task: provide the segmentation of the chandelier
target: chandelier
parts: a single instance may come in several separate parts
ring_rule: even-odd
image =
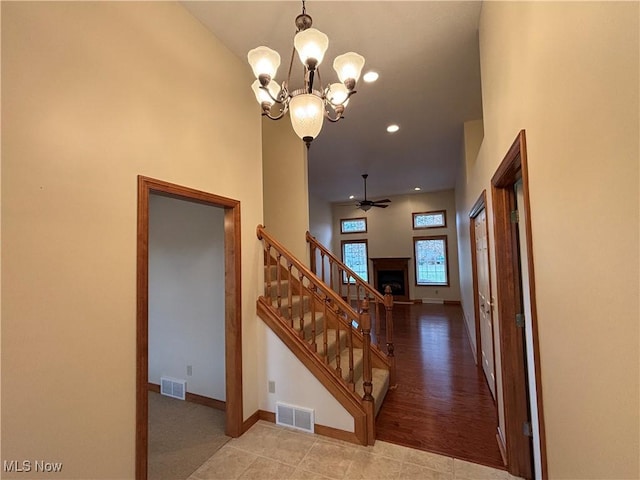
[[[328,47],[328,36],[312,27],[312,19],[306,12],[305,1],[302,0],[302,13],[295,18],[296,31],[287,78],[279,86],[274,79],[280,63],[280,54],[264,45],[248,51],[248,61],[257,79],[251,86],[262,109],[262,115],[274,120],[279,120],[289,111],[294,132],[309,146],[311,141],[317,137],[322,128],[324,118],[334,123],[341,119],[351,96],[356,93],[354,89],[365,62],[365,58],[354,52],[345,53],[335,58],[333,66],[341,83],[334,83],[323,88],[319,67]],[[292,90],[290,86],[292,68],[296,51],[304,67],[304,84],[302,88]]]

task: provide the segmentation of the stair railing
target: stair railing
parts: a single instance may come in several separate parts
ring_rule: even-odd
[[[381,348],[383,328],[384,326],[384,338],[386,345],[386,354],[390,370],[390,386],[396,386],[396,371],[393,338],[393,308],[394,302],[390,287],[386,286],[384,296],[345,264],[308,232],[306,232],[306,239],[310,246],[310,262],[311,270],[332,290],[342,297],[346,297],[346,303],[354,302],[357,309],[365,299],[369,304],[373,303],[371,318],[371,340],[376,347]],[[384,322],[381,314],[384,310]]]
[[[279,310],[280,315],[289,327],[297,329],[293,324],[298,321],[300,338],[309,349],[335,373],[339,381],[348,387],[351,392],[355,392],[353,341],[357,325],[361,323],[360,315],[281,244],[266,231],[264,226],[258,225],[257,236],[264,244],[266,273],[265,277],[265,298],[272,308]],[[322,354],[318,353],[316,334],[316,308],[309,308],[311,332],[305,339],[305,302],[312,306],[320,304],[324,310],[324,316],[326,320],[330,311],[337,320],[335,327],[336,348],[331,356],[328,350],[328,328],[323,328],[322,345]],[[348,365],[341,365],[341,354],[342,336],[348,350]],[[372,367],[370,362],[364,366],[363,377],[372,379]],[[370,358],[370,346],[364,335],[363,352],[364,358]],[[293,289],[300,300],[297,309],[293,309]],[[286,299],[283,299],[284,283],[288,281]],[[370,393],[366,397],[361,400],[367,404],[370,400]],[[272,266],[276,266],[275,279],[272,270]],[[348,373],[344,376],[343,369],[348,369]]]

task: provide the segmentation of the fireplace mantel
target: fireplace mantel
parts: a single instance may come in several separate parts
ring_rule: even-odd
[[[392,287],[393,296],[395,301],[409,301],[408,261],[410,260],[410,257],[387,257],[383,258],[371,258],[373,265],[373,273],[374,285],[377,290],[384,294],[384,286],[388,284]]]

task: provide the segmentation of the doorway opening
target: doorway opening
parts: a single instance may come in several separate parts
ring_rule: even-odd
[[[534,271],[533,264],[525,130],[521,130],[491,180],[492,192],[497,277],[496,281],[498,302],[497,307],[500,329],[501,372],[503,381],[503,390],[505,433],[498,431],[498,438],[503,444],[510,473],[525,478],[547,478],[545,442],[540,374]],[[532,403],[536,405],[536,415],[532,418]],[[530,338],[528,343],[525,332],[528,328]]]
[[[149,411],[148,407],[149,387],[149,219],[150,195],[161,196],[224,209],[223,219],[224,227],[224,357],[224,381],[226,393],[225,412],[225,434],[231,437],[238,437],[242,431],[242,373],[240,271],[240,202],[231,199],[146,177],[138,176],[138,229],[137,252],[137,346],[136,399],[136,478],[142,480],[147,478],[148,462],[148,425]]]

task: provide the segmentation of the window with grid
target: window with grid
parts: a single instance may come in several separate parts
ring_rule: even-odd
[[[357,233],[367,233],[367,222],[365,217],[361,217],[363,218],[340,219],[341,232],[342,234]]]
[[[368,265],[367,240],[355,240],[351,241],[342,241],[342,262],[357,274],[366,282],[368,281]],[[343,283],[347,283],[347,275],[343,273]],[[350,276],[349,283],[355,283],[354,279]]]
[[[412,213],[413,223],[413,230],[420,229],[435,228],[446,227],[446,210],[441,210],[439,211],[435,211],[416,213]]]
[[[416,278],[416,284],[420,286],[449,286],[448,271],[447,244],[447,236],[432,236],[430,237],[414,237],[414,255]]]

